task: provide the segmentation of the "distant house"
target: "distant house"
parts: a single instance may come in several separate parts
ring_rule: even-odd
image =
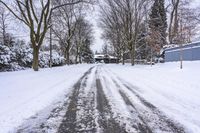
[[[108,63],[106,64],[111,63],[118,63],[118,61],[119,61],[117,57],[111,56],[107,54],[106,55],[102,54],[96,54],[95,56],[94,54],[94,59],[96,63]]]
[[[179,61],[180,59],[181,50],[182,50],[183,60],[187,61],[191,61],[200,60],[200,42],[195,42],[197,43],[192,43],[185,45],[184,45],[181,47],[167,48],[164,50],[165,62]]]

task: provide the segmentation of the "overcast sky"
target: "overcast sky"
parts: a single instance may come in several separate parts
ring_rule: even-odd
[[[94,6],[94,10],[90,11],[88,14],[87,19],[92,23],[94,27],[93,26],[94,32],[94,36],[95,38],[93,47],[92,45],[92,49],[95,53],[95,51],[100,51],[102,48],[102,44],[103,46],[104,42],[101,38],[102,31],[100,27],[98,25],[99,18],[97,17],[99,16],[98,13],[98,6]],[[24,39],[28,41],[29,39],[29,34],[28,30],[27,30],[19,23],[15,21],[13,22],[15,23],[11,23],[10,30],[11,28],[14,35],[15,36],[17,37],[15,38],[20,38]],[[200,6],[200,0],[195,0],[190,4],[194,7]]]
[[[102,46],[104,43],[105,42],[101,39],[101,35],[103,31],[102,30],[98,25],[99,18],[97,17],[99,16],[98,13],[98,6],[95,6],[95,8],[94,12],[90,13],[89,14],[88,18],[90,21],[91,22],[92,22],[94,26],[94,30],[95,34],[94,33],[95,39],[95,41],[93,47],[92,45],[92,50],[95,51],[101,51],[102,47]],[[191,4],[192,7],[195,7],[200,6],[200,0],[193,0],[193,2]]]
[[[102,30],[98,25],[99,18],[98,11],[98,6],[94,6],[94,10],[93,10],[88,13],[88,17],[87,18],[89,21],[90,22],[93,24],[94,36],[95,37],[94,44],[92,47],[92,49],[95,53],[95,51],[100,51],[102,48],[102,44],[103,46],[104,42],[101,38],[101,35],[103,31]]]
[[[195,7],[200,6],[200,0],[194,0],[191,5],[191,6]]]

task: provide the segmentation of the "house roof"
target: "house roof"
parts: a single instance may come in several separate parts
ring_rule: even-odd
[[[108,55],[109,54],[106,55],[102,54],[98,54],[93,56],[95,57],[93,58],[98,59],[102,59],[106,58],[113,59],[117,59],[117,57]]]
[[[102,54],[97,54],[99,55],[94,55],[94,58],[99,58],[103,59],[104,57],[104,55]]]

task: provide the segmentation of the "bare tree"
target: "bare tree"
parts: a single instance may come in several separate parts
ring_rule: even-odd
[[[76,52],[75,51],[76,55],[75,53],[76,60],[75,58],[76,63],[82,63],[82,59],[83,57],[81,56],[86,55],[87,55],[91,53],[90,49],[88,49],[92,43],[93,41],[93,31],[92,26],[83,16],[79,16],[79,19],[78,17],[76,24],[77,22],[77,24],[74,37],[73,40],[74,40],[73,42],[75,46],[75,50]],[[91,43],[88,43],[89,42]]]
[[[128,49],[130,56],[131,60],[131,64],[134,65],[136,44],[141,40],[138,40],[139,30],[139,25],[140,27],[142,21],[144,21],[144,16],[146,3],[150,2],[149,1],[141,0],[120,0],[122,1],[115,0],[111,0],[109,1],[105,1],[105,3],[101,8],[101,12],[102,16],[101,21],[102,25],[104,25],[105,35],[103,36],[107,36],[110,41],[112,42],[113,46],[117,46],[115,44],[120,42],[121,46],[122,47],[116,47],[116,49],[121,48],[120,52],[122,56],[122,63],[124,64],[125,55],[126,54]],[[117,45],[120,46],[119,44]]]
[[[7,41],[8,41],[7,37],[8,33],[7,30],[8,26],[9,14],[4,8],[5,7],[0,6],[0,31],[2,38],[2,43],[5,45],[9,45]]]
[[[53,10],[66,6],[76,4],[82,2],[83,2],[83,0],[79,0],[71,2],[64,3],[60,5],[54,6],[56,7],[51,7],[51,0],[39,0],[41,1],[26,0],[20,1],[22,0],[14,0],[14,7],[12,7],[4,1],[0,0],[0,4],[1,3],[19,20],[29,28],[30,34],[30,40],[32,44],[33,50],[33,64],[32,66],[35,71],[38,71],[38,62],[39,50],[43,42],[45,36],[47,32],[51,25],[50,26],[51,15]],[[16,12],[15,10],[16,8]]]
[[[63,51],[64,56],[66,60],[66,64],[70,65],[70,58],[69,60],[70,52],[70,51],[72,47],[71,40],[74,34],[74,33],[76,26],[76,10],[75,12],[76,7],[73,5],[69,5],[71,6],[63,7],[58,9],[53,16],[53,18],[55,22],[53,28],[53,32],[57,38],[58,38],[61,45],[61,47]],[[60,5],[62,1],[56,1],[55,0],[54,5]]]
[[[199,28],[199,23],[197,14],[193,13],[196,12],[196,9],[193,9],[189,7],[183,7],[179,9],[180,11],[179,15],[179,19],[178,23],[179,27],[178,29],[179,33],[177,37],[177,44],[184,43],[190,43],[195,36],[197,35]]]
[[[168,35],[169,41],[170,44],[174,43],[173,41],[176,36],[177,38],[178,32],[178,11],[180,3],[180,0],[171,0],[172,7],[170,15],[170,20],[168,32],[170,34]]]
[[[175,44],[186,43],[191,42],[191,39],[196,35],[198,27],[198,22],[199,24],[198,17],[199,19],[198,13],[194,13],[198,10],[194,8],[190,6],[190,5],[192,1],[190,0],[171,0],[170,13],[170,20],[168,32],[169,43],[171,44]]]
[[[119,18],[119,15],[116,6],[113,2],[114,1],[106,1],[107,3],[100,6],[101,10],[100,11],[101,16],[100,19],[100,25],[103,29],[104,30],[104,34],[101,36],[108,41],[106,42],[108,43],[113,47],[115,54],[118,58],[120,61],[121,59],[124,65],[124,58],[125,49],[125,45],[122,38],[122,27],[123,29],[121,22]]]
[[[79,30],[75,27],[80,26],[80,21],[81,16],[85,15],[86,8],[84,7],[88,7],[88,3],[91,3],[91,1],[87,1],[89,2],[85,4],[85,3],[77,5],[72,5],[63,7],[58,9],[53,16],[55,23],[53,27],[53,31],[56,37],[59,39],[64,56],[66,60],[66,64],[70,65],[70,55],[71,51],[74,46],[73,42],[72,42],[77,31],[79,33],[82,27],[81,26]],[[62,4],[62,1],[54,1],[54,5],[57,5]],[[78,42],[80,37],[78,38],[76,38],[77,43],[79,43],[81,42]],[[70,1],[73,2],[73,0]]]

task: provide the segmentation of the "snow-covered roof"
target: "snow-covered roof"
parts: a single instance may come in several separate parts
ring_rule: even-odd
[[[94,58],[101,58],[102,59],[106,57],[107,58],[113,59],[117,59],[117,57],[113,56],[107,54],[107,55],[102,54],[101,54],[94,55]]]
[[[108,57],[111,59],[117,59],[117,57],[111,56]]]
[[[94,55],[94,58],[102,58],[103,60],[104,56],[103,54],[97,54],[99,55]]]
[[[169,49],[176,48],[180,47],[180,44],[171,44],[163,46],[164,49],[167,50]],[[196,45],[200,45],[200,41],[195,41],[197,42],[194,42],[183,44],[183,46],[187,46]]]

